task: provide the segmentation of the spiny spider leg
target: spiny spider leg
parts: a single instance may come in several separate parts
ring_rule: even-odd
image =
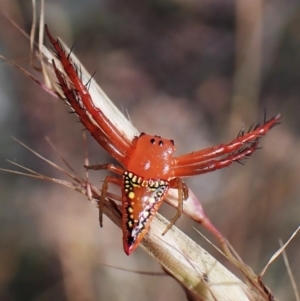
[[[111,155],[124,165],[127,162],[129,154],[132,150],[131,142],[127,140],[124,136],[112,123],[99,108],[95,107],[87,88],[83,83],[70,59],[70,57],[66,55],[64,50],[58,40],[55,40],[50,33],[47,26],[45,24],[45,31],[54,49],[58,59],[59,59],[74,88],[69,88],[65,80],[60,73],[60,79],[58,76],[59,71],[53,62],[54,69],[59,81],[60,85],[64,86],[75,95],[72,100],[77,102],[81,109],[85,114],[87,119],[97,128],[99,129],[99,134],[94,133],[93,137],[98,136],[97,140],[104,149],[107,149],[107,145],[104,142],[104,138],[99,141],[99,137],[104,136],[110,143],[110,151]],[[65,100],[70,101],[66,94],[64,95],[68,98]],[[71,105],[74,109],[73,104]]]
[[[185,176],[184,174],[176,172],[178,169],[182,169],[184,167],[190,166],[190,169],[194,169],[197,166],[201,166],[204,161],[224,155],[229,154],[236,151],[242,147],[247,143],[251,143],[257,139],[264,135],[273,127],[279,123],[280,115],[275,116],[261,126],[257,126],[254,130],[247,133],[240,133],[244,135],[238,135],[238,137],[228,144],[222,144],[209,148],[187,154],[179,156],[174,158],[175,164],[174,176],[178,175]],[[222,168],[221,164],[219,168]],[[191,174],[197,174],[196,172]],[[201,168],[201,173],[203,173]],[[189,174],[186,175],[187,177]]]
[[[96,140],[104,149],[110,153],[121,162],[125,160],[125,156],[123,152],[120,152],[118,148],[116,148],[111,139],[107,136],[103,130],[93,123],[91,121],[86,112],[86,109],[81,106],[78,100],[78,95],[76,90],[69,88],[68,84],[62,74],[58,69],[54,61],[53,62],[53,67],[57,78],[67,100],[67,103],[71,106],[78,116],[81,122]]]
[[[255,142],[251,143],[249,147],[245,147],[240,151],[231,153],[227,156],[226,157],[219,160],[212,160],[201,162],[198,164],[191,165],[178,167],[174,171],[174,175],[178,177],[198,175],[210,172],[226,167],[230,165],[234,162],[239,162],[244,159],[244,158],[249,156],[256,150],[258,142],[258,140]]]

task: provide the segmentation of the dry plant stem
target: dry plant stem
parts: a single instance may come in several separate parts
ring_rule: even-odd
[[[251,273],[247,274],[246,269],[241,269],[245,274],[246,278],[251,279],[250,283],[254,283],[255,292],[245,286],[241,281],[236,278],[205,251],[203,250],[175,227],[174,227],[164,236],[161,235],[169,223],[158,214],[151,224],[151,229],[145,238],[142,242],[142,246],[174,277],[198,300],[266,300],[258,286],[257,279]],[[113,104],[85,69],[81,66],[82,74],[82,78],[84,82],[90,81],[90,87],[89,91],[93,99],[105,114],[128,139],[132,139],[138,132],[127,119]],[[62,98],[62,93],[60,89],[56,84],[56,78],[53,72],[51,61],[56,60],[59,67],[59,63],[51,52],[43,46],[38,53],[38,58],[41,61],[47,89],[42,86],[43,89],[54,91]],[[200,204],[195,202],[195,198],[191,200],[187,200],[186,205],[190,202],[192,207],[184,206],[183,211],[201,224],[207,218]],[[81,193],[90,196],[86,188],[86,181],[71,175],[71,178],[76,181],[67,185],[59,180],[48,178],[37,174],[29,176],[41,179],[48,180],[62,184],[72,188]],[[120,216],[112,202],[105,202],[104,212],[120,227]],[[91,185],[92,194],[95,199],[99,199],[99,190]],[[79,66],[81,65],[77,58],[71,53],[72,61]],[[201,212],[196,218],[188,213],[191,211]],[[229,257],[233,257],[232,253],[228,249],[224,251],[228,253]],[[244,265],[236,260],[234,264],[240,265]],[[70,50],[64,45],[67,52]],[[222,236],[218,236],[223,239],[222,235],[217,231]]]
[[[142,247],[157,260],[169,274],[180,282],[194,298],[194,300],[263,300],[260,296],[255,294],[251,289],[241,282],[214,258],[177,228],[173,226],[163,238],[160,234],[169,223],[164,217],[158,214],[153,221],[149,232],[142,242]]]
[[[143,248],[157,260],[170,275],[171,275],[187,290],[188,294],[193,296],[193,300],[265,300],[249,288],[219,263],[209,254],[178,229],[174,225],[164,237],[161,234],[169,222],[158,213],[153,221],[149,232],[143,240],[141,244]],[[86,179],[81,179],[75,174],[70,173],[58,165],[48,160],[21,143],[21,144],[40,158],[72,179],[74,182],[69,182],[47,177],[13,162],[10,162],[26,171],[27,173],[5,170],[18,174],[25,175],[39,179],[51,181],[68,187],[87,196],[88,194]],[[119,209],[114,202],[119,201],[117,196],[108,193],[104,206],[104,213],[119,227],[121,227],[121,218]],[[93,200],[100,200],[101,191],[94,186],[90,184]],[[62,158],[63,162],[67,161]]]
[[[197,216],[197,218],[190,216],[200,223],[207,227],[207,229],[213,233],[219,240],[227,256],[243,273],[246,277],[250,286],[256,290],[260,294],[258,295],[265,296],[265,292],[257,278],[250,268],[246,266],[243,262],[237,260],[232,254],[226,244],[226,240],[222,236],[219,231],[212,231],[211,224],[205,214],[199,202],[198,201],[196,205],[194,202],[192,208],[201,207],[202,214]],[[128,121],[125,117],[118,115],[114,115],[117,109],[109,102],[103,102],[103,91],[101,90],[102,95],[96,94],[93,99],[99,100],[99,107],[105,111],[104,107],[108,106],[109,109],[106,109],[108,113],[114,112],[112,115],[107,115],[108,118],[113,121],[118,128],[123,130],[123,134],[129,137],[137,134],[134,132],[132,132],[132,128],[131,123],[129,133],[124,126]],[[89,77],[85,72],[83,76],[87,78]],[[152,253],[154,255],[161,254],[161,252]],[[91,84],[91,88],[96,84],[92,82]],[[164,230],[158,234],[160,237]],[[175,277],[177,277],[174,273],[170,273]],[[267,300],[267,295],[266,298],[262,297],[262,301],[263,299]],[[119,117],[121,117],[121,123],[119,119]],[[241,300],[240,296],[237,300]],[[214,296],[215,292],[211,295]],[[215,230],[214,226],[212,230]],[[185,277],[181,278],[185,280]],[[232,297],[231,300],[235,300]],[[223,293],[220,295],[224,295]]]

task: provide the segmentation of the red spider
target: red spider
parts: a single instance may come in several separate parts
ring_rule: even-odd
[[[110,164],[87,166],[91,169],[105,169],[117,174],[118,176],[107,176],[102,187],[102,191],[99,204],[100,222],[102,227],[102,216],[105,196],[110,183],[120,186],[122,191],[122,220],[123,242],[124,251],[128,255],[134,251],[146,233],[154,216],[162,203],[169,189],[174,188],[178,189],[178,211],[164,233],[174,224],[182,212],[183,202],[188,196],[188,188],[181,178],[205,173],[226,167],[235,162],[239,162],[246,157],[251,155],[257,148],[259,139],[263,135],[279,122],[280,115],[264,121],[264,125],[257,125],[253,130],[246,133],[242,130],[236,139],[228,144],[222,144],[175,157],[173,154],[175,150],[174,141],[142,133],[131,141],[126,138],[112,123],[99,108],[95,106],[87,88],[78,74],[76,66],[72,63],[59,41],[54,39],[46,26],[46,33],[63,68],[69,79],[70,84],[58,69],[53,60],[53,66],[56,76],[68,103],[78,115],[81,122],[101,146],[113,157],[119,162],[121,166]]]

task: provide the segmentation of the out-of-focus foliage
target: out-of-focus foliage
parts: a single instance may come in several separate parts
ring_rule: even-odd
[[[247,127],[262,120],[265,107],[269,116],[282,112],[282,123],[260,141],[263,148],[255,153],[243,166],[235,165],[225,170],[188,179],[187,183],[203,203],[209,217],[228,239],[239,254],[258,273],[279,246],[278,239],[286,240],[300,223],[300,157],[299,152],[300,98],[300,7],[297,0],[277,1],[236,1],[227,0],[201,1],[159,0],[146,1],[96,0],[76,1],[46,1],[46,21],[54,36],[59,36],[70,45],[75,44],[74,52],[90,72],[97,71],[95,78],[109,96],[129,117],[139,130],[175,139],[179,154],[224,142],[228,142],[237,135],[243,121]],[[68,189],[22,177],[0,173],[0,300],[166,300],[183,300],[184,294],[172,279],[134,274],[103,267],[101,262],[132,269],[158,271],[159,267],[154,268],[152,259],[139,250],[128,258],[123,252],[120,231],[105,218],[103,230],[98,227],[97,210],[81,196]],[[8,167],[5,158],[14,160],[47,175],[59,176],[13,141],[10,137],[15,136],[52,160],[59,161],[45,141],[44,136],[48,135],[67,159],[84,175],[83,164],[84,148],[81,136],[81,126],[63,103],[47,94],[8,63],[0,62],[0,144],[1,167]],[[23,66],[41,78],[29,65],[29,41],[0,14],[0,53]],[[279,300],[295,300],[283,261],[280,257],[270,268],[264,279]],[[31,1],[0,1],[0,11],[6,13],[28,33],[31,25]],[[300,283],[299,236],[288,246],[287,253],[296,282]],[[92,163],[113,162],[94,141],[89,139],[90,159]],[[177,225],[195,240],[204,243],[193,229],[194,225],[184,216]],[[106,173],[92,173],[94,183],[102,181]],[[166,206],[161,211],[170,217],[175,213]]]

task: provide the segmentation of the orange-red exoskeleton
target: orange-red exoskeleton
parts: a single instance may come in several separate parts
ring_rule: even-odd
[[[128,255],[133,252],[146,233],[153,218],[170,188],[178,189],[179,210],[182,205],[184,199],[188,198],[188,189],[181,178],[210,172],[228,166],[234,162],[240,162],[244,158],[252,154],[256,149],[260,138],[279,122],[280,115],[264,121],[263,125],[258,125],[252,130],[247,132],[241,131],[236,139],[227,144],[222,144],[205,149],[174,157],[175,148],[174,141],[143,133],[129,141],[113,124],[104,114],[100,108],[95,106],[87,88],[78,74],[77,69],[66,54],[59,41],[53,38],[46,27],[46,33],[63,68],[68,78],[61,73],[53,61],[53,66],[56,76],[68,103],[78,115],[81,122],[101,146],[113,157],[119,162],[121,166],[110,164],[88,167],[94,169],[108,169],[119,176],[107,176],[102,187],[102,192],[99,204],[100,216],[100,221],[102,225],[102,214],[105,195],[110,183],[120,186],[122,193],[122,223],[124,252]],[[167,229],[178,219],[182,210],[178,211]]]

